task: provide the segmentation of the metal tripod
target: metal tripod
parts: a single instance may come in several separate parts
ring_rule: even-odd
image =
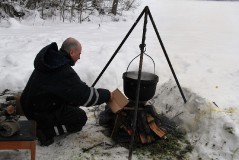
[[[136,102],[134,110],[133,127],[133,132],[131,136],[131,140],[129,150],[129,155],[128,159],[131,160],[132,158],[132,153],[134,146],[134,141],[136,128],[137,118],[138,108],[139,102],[140,84],[142,68],[143,61],[143,57],[145,49],[146,44],[145,44],[147,25],[148,19],[148,15],[150,19],[158,39],[165,56],[170,68],[175,80],[180,92],[185,104],[187,102],[180,85],[176,75],[174,71],[173,67],[168,56],[165,48],[161,39],[158,31],[150,11],[148,6],[146,6],[141,13],[131,28],[118,47],[99,75],[95,81],[92,85],[93,88],[105,71],[116,55],[133,30],[139,21],[142,17],[144,14],[144,23],[143,28],[142,41],[140,45],[140,57],[138,73],[138,77],[136,93]]]

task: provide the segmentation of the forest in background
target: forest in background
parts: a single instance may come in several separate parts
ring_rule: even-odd
[[[45,20],[50,19],[55,20],[53,19],[59,18],[63,22],[67,21],[70,22],[82,23],[84,21],[90,21],[89,16],[93,14],[99,15],[107,15],[113,17],[117,15],[122,15],[124,11],[128,11],[128,10],[136,8],[139,4],[139,0],[0,0],[0,24],[2,20],[7,20],[10,18],[14,18],[18,20],[21,20],[29,16],[38,14],[40,18]]]

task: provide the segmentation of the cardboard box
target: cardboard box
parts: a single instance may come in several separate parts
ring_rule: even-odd
[[[129,101],[121,91],[118,88],[112,92],[112,99],[109,103],[108,101],[108,104],[110,107],[113,113],[116,113],[122,109],[127,105]]]

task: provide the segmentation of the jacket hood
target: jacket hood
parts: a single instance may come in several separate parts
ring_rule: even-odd
[[[40,51],[37,55],[34,61],[34,66],[36,70],[43,72],[50,72],[55,70],[65,65],[70,63],[70,59],[66,57],[62,54],[61,55],[59,50],[58,52],[58,47],[56,43],[57,42],[54,42],[49,45],[48,45],[42,49]]]

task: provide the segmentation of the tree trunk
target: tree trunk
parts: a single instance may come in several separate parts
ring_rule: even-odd
[[[112,8],[112,12],[115,16],[117,12],[117,8],[119,0],[114,0],[113,3]]]
[[[82,21],[82,17],[83,9],[84,0],[82,0],[79,5],[79,9],[80,15],[78,22],[79,20],[81,24]]]
[[[65,17],[65,1],[67,0],[63,0],[63,4],[62,2],[60,9],[61,7],[61,11],[59,12],[61,12],[61,16],[64,23]]]
[[[71,13],[70,22],[72,22],[74,15],[75,4],[75,0],[73,0],[72,3],[71,9]]]
[[[41,12],[42,16],[42,19],[44,19],[44,11],[46,0],[44,0],[42,3],[42,8]]]

